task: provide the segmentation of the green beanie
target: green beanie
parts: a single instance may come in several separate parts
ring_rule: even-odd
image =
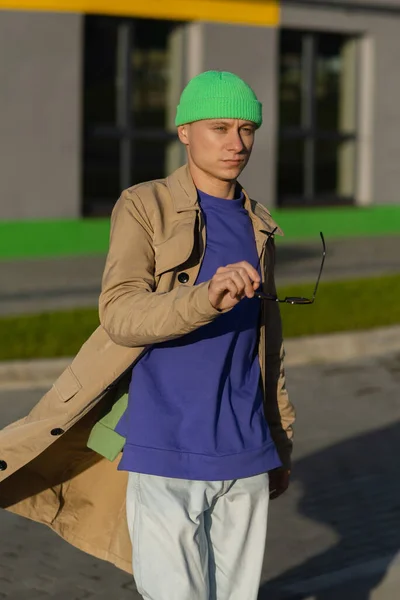
[[[176,116],[176,126],[207,119],[238,119],[252,121],[260,128],[262,121],[262,105],[258,100],[253,90],[239,77],[229,72],[209,71],[201,74],[191,80],[182,93]]]

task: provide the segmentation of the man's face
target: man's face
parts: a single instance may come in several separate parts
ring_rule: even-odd
[[[255,124],[249,121],[234,119],[213,119],[204,120],[181,126],[177,129],[180,140],[187,148],[189,159],[197,168],[211,176],[223,181],[232,181],[237,179],[249,161],[254,142],[256,128]]]

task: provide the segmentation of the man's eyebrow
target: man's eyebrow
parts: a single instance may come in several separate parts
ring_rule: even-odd
[[[215,128],[223,126],[229,129],[235,128],[235,124],[229,121],[219,120],[210,120],[208,126],[211,128]],[[250,128],[251,130],[255,132],[256,131],[256,127],[254,123],[249,121],[244,123],[240,125],[239,130],[241,130],[245,128]]]
[[[230,122],[231,121],[217,120],[213,120],[209,122],[211,126],[220,125],[224,125],[230,127],[234,126],[234,123]],[[255,128],[255,124],[249,121],[242,124],[240,127],[250,127]]]

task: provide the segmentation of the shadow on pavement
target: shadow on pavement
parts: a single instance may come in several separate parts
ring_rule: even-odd
[[[369,600],[371,592],[382,582],[389,567],[400,548],[400,454],[399,450],[400,422],[389,427],[362,435],[335,445],[298,461],[294,466],[293,481],[299,482],[304,494],[297,508],[298,512],[308,518],[331,528],[339,539],[336,545],[317,555],[263,585],[260,590],[259,600],[283,599],[300,600],[312,598],[316,600]],[[304,592],[297,592],[295,583],[308,584],[297,587]],[[335,577],[334,573],[341,570],[341,577]]]

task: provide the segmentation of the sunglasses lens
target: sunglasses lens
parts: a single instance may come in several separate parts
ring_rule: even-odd
[[[285,302],[291,304],[311,304],[312,302],[311,300],[303,297],[287,297],[286,299],[285,297]]]
[[[256,298],[267,300],[276,300],[277,298],[278,297],[268,294],[266,294],[262,292],[256,292],[255,295]]]

